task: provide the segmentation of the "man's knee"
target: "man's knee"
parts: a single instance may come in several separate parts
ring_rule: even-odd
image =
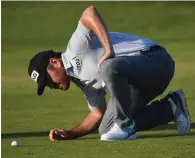
[[[99,126],[98,131],[100,135],[100,136],[108,131],[109,125],[113,124],[111,123],[109,123],[110,118],[108,117],[109,115],[108,116],[104,115],[104,117],[101,122]]]

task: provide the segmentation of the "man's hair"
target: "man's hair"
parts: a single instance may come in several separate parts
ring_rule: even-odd
[[[52,50],[50,50],[50,51],[55,53],[56,55],[52,58],[61,59],[61,56],[62,52],[56,52]]]

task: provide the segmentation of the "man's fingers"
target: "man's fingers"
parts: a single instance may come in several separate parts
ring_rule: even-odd
[[[98,64],[98,69],[99,73],[101,69],[101,64],[107,59],[110,57],[104,56],[103,55]]]
[[[57,129],[53,129],[50,131],[49,138],[51,141],[60,140],[64,139],[65,137],[65,130],[61,128],[55,128]]]
[[[53,141],[54,141],[54,130],[51,130],[49,136],[50,140]]]
[[[58,128],[55,130],[55,134],[59,136],[59,135],[63,135],[65,130],[60,128]]]
[[[114,57],[114,53],[111,52],[111,53],[104,54],[100,60],[97,67],[98,67],[98,71],[100,72],[101,68],[101,64],[106,60],[110,58]]]

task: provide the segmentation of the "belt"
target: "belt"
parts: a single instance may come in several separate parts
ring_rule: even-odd
[[[139,52],[142,54],[154,52],[158,52],[164,50],[166,50],[161,46],[151,46],[149,49],[145,50],[140,50]]]

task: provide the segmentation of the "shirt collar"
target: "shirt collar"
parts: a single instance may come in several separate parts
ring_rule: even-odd
[[[67,75],[77,78],[79,77],[74,73],[72,63],[71,65],[69,57],[67,53],[62,53],[61,56],[64,67],[67,73]]]
[[[72,67],[71,62],[70,64],[70,59],[67,53],[62,53],[61,56],[63,64],[66,70],[71,67]]]

